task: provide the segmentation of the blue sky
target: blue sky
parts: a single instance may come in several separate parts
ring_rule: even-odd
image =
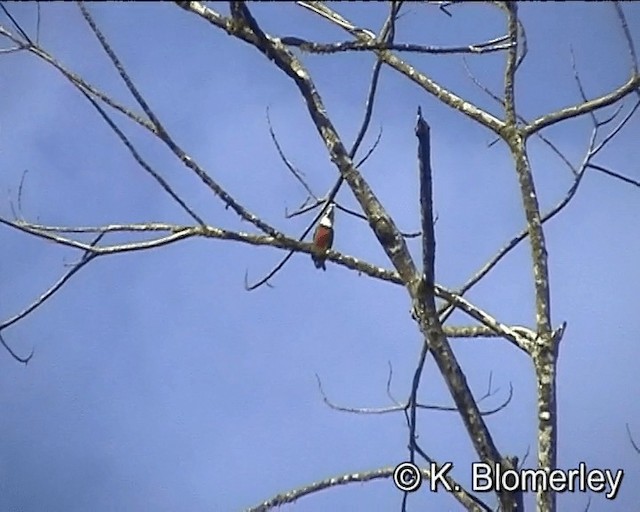
[[[316,387],[316,373],[333,402],[354,408],[391,406],[386,391],[389,362],[393,368],[392,394],[406,400],[421,341],[409,311],[408,295],[400,287],[367,278],[330,263],[326,272],[316,271],[308,255],[295,255],[269,288],[245,292],[244,273],[256,280],[284,255],[277,250],[212,240],[191,240],[151,251],[99,258],[75,276],[52,300],[2,335],[18,353],[36,352],[27,368],[0,352],[0,511],[234,511],[254,505],[278,493],[332,476],[394,465],[406,459],[408,435],[403,415],[357,416],[328,409]],[[90,11],[145,98],[185,150],[239,201],[285,232],[297,236],[312,218],[284,219],[285,208],[296,209],[306,195],[280,162],[267,130],[266,107],[285,153],[304,173],[318,195],[326,193],[337,176],[293,83],[252,48],[171,4],[89,4]],[[547,226],[554,324],[569,323],[560,351],[558,389],[560,467],[623,468],[627,474],[615,503],[593,494],[591,510],[631,510],[640,500],[635,480],[640,463],[626,436],[626,422],[640,439],[637,322],[639,189],[589,170],[573,203]],[[58,72],[30,54],[0,54],[0,215],[11,218],[23,170],[22,217],[53,226],[148,222],[189,223],[185,213],[137,165],[86,100]],[[432,127],[438,282],[453,289],[461,285],[524,225],[515,175],[505,145],[488,146],[493,136],[434,99],[390,69],[383,70],[368,146],[383,129],[381,144],[361,172],[404,231],[419,230],[414,124],[418,104]],[[579,101],[570,63],[570,44],[590,98],[625,82],[629,74],[626,47],[611,4],[521,4],[520,13],[527,29],[529,52],[517,80],[517,103],[522,115],[529,119]],[[515,396],[507,408],[487,420],[500,451],[535,462],[535,383],[531,361],[503,340],[452,340],[452,344],[476,397],[484,394],[490,374],[499,392],[481,405],[499,405],[512,382]],[[0,320],[9,318],[32,302],[79,258],[78,253],[3,227],[0,231]],[[73,3],[41,4],[40,44],[65,65],[126,105],[136,106]],[[351,145],[360,123],[374,57],[359,53],[303,58],[345,143]],[[497,37],[504,32],[504,19],[496,9],[476,4],[451,9],[452,19],[426,4],[409,4],[398,26],[397,41],[439,45],[467,44]],[[533,292],[528,245],[523,244],[467,296],[504,322],[533,326]],[[248,229],[156,140],[118,115],[114,115],[142,153],[209,224],[232,229]],[[456,413],[428,412],[419,416],[420,443],[434,459],[455,463],[454,478],[468,484],[473,451]],[[284,508],[297,511],[356,510],[399,510],[401,495],[388,479],[325,491]],[[292,4],[252,5],[252,11],[267,33],[328,41],[345,40],[345,34]],[[409,61],[455,92],[500,116],[495,104],[469,81],[459,56],[406,56]],[[545,211],[561,199],[572,182],[569,171],[536,140],[529,145],[541,203]],[[391,267],[366,223],[337,212],[335,249],[386,267]],[[639,180],[637,116],[594,161]],[[576,164],[583,156],[591,129],[587,118],[556,126],[545,132]],[[378,30],[387,14],[383,4],[343,4],[335,8],[359,25]],[[487,86],[499,91],[504,57],[493,54],[469,57],[470,68]],[[428,361],[419,399],[424,403],[451,404],[434,362]],[[455,510],[456,502],[446,494],[421,490],[410,498],[411,509]],[[31,34],[35,33],[35,4],[5,4]],[[640,3],[623,4],[636,45],[640,47]],[[579,493],[558,496],[560,510],[583,510],[589,497]],[[338,201],[352,207],[357,203],[345,186]],[[413,255],[419,257],[420,243],[410,242]]]

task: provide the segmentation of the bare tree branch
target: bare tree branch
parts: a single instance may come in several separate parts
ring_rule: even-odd
[[[404,413],[409,431],[409,456],[411,463],[421,458],[435,465],[418,430],[419,409],[434,411],[455,411],[460,415],[479,460],[507,469],[521,468],[517,458],[501,455],[483,417],[503,410],[513,397],[512,385],[507,400],[494,409],[480,410],[480,402],[494,394],[491,375],[487,395],[475,398],[447,337],[480,338],[501,337],[531,357],[535,367],[537,400],[537,468],[549,471],[557,467],[556,360],[567,322],[553,330],[548,260],[544,224],[564,209],[574,198],[588,168],[640,188],[640,182],[593,160],[627,126],[640,107],[640,74],[632,35],[620,3],[613,3],[630,56],[630,76],[623,85],[589,100],[572,53],[572,65],[580,99],[579,103],[528,121],[517,112],[516,74],[528,51],[526,33],[515,2],[490,2],[505,14],[506,35],[476,44],[449,47],[396,43],[396,24],[404,1],[390,1],[389,14],[379,34],[351,22],[324,2],[300,1],[296,4],[347,32],[353,40],[330,43],[313,42],[292,36],[278,37],[265,31],[252,13],[253,5],[242,1],[230,1],[230,16],[222,15],[200,2],[175,2],[182,8],[256,49],[294,83],[338,176],[326,195],[319,197],[282,149],[267,112],[268,130],[282,162],[308,195],[301,207],[287,218],[314,211],[316,217],[298,239],[278,230],[229,194],[216,180],[180,147],[129,75],[82,1],[78,8],[124,84],[144,114],[135,113],[61,65],[26,34],[0,1],[0,7],[16,29],[0,27],[0,34],[11,47],[0,52],[27,51],[55,68],[86,97],[135,160],[196,224],[192,226],[166,223],[130,224],[108,224],[101,226],[52,226],[24,221],[22,211],[23,174],[18,193],[18,208],[10,201],[15,220],[0,217],[0,224],[52,243],[82,251],[81,259],[34,301],[0,324],[0,343],[16,361],[26,364],[34,354],[21,358],[5,340],[4,330],[30,315],[62,288],[74,274],[98,256],[153,249],[196,237],[232,241],[286,251],[283,259],[265,277],[250,285],[245,275],[246,290],[272,285],[269,281],[296,252],[313,254],[313,244],[304,241],[326,208],[335,203],[341,212],[365,220],[394,268],[385,269],[334,250],[327,251],[328,260],[362,274],[405,287],[411,300],[411,312],[419,327],[423,341],[413,373],[407,402],[399,402],[391,395],[392,367],[387,378],[386,391],[393,406],[377,408],[355,408],[336,405],[327,398],[318,375],[318,386],[325,404],[336,410],[362,414]],[[369,130],[383,63],[449,107],[493,132],[497,141],[504,141],[515,164],[526,227],[506,244],[456,292],[435,282],[436,236],[434,226],[430,129],[419,108],[416,129],[420,185],[421,230],[417,235],[402,233],[363,175],[361,167],[380,142],[380,135],[362,159],[358,153]],[[326,109],[323,98],[301,58],[305,54],[335,54],[341,52],[369,52],[375,60],[362,121],[349,152]],[[242,220],[249,222],[259,233],[241,232],[210,226],[144,157],[103,105],[111,107],[161,141],[181,163]],[[400,52],[427,54],[478,54],[506,52],[501,98],[470,75],[473,81],[495,100],[505,112],[502,120],[453,92],[399,57]],[[463,297],[508,254],[528,237],[535,296],[535,327],[508,324]],[[573,175],[573,182],[560,201],[543,215],[526,142],[535,134],[559,157]],[[546,127],[587,114],[593,127],[585,156],[575,164],[542,132]],[[382,468],[368,472],[344,474],[275,496],[248,511],[264,511],[330,487],[392,476],[394,468]],[[427,405],[418,400],[427,354],[431,353],[452,397],[454,406]],[[466,510],[491,510],[488,506],[460,486],[452,494]],[[523,510],[522,492],[498,491],[500,510]],[[537,489],[537,509],[554,512],[557,506],[554,492]],[[416,264],[405,241],[411,236],[422,236],[422,266]],[[337,196],[345,182],[357,201],[356,210],[337,203]],[[444,326],[456,308],[476,322],[472,325]],[[120,233],[126,241],[115,245],[102,242],[108,233]],[[635,92],[639,96],[628,112],[621,100]],[[448,15],[450,2],[432,2]],[[629,439],[636,452],[640,451],[626,424]],[[407,510],[408,493],[403,493],[402,510]],[[599,137],[602,128],[613,120],[604,137]],[[596,111],[609,106],[613,109],[598,116]],[[430,471],[422,469],[422,477],[431,478]],[[40,10],[35,34],[39,34]]]
[[[632,92],[637,91],[640,86],[640,75],[632,75],[625,83],[615,90],[609,93],[585,102],[571,106],[538,118],[523,128],[523,134],[525,138],[541,130],[566,119],[577,117],[594,111],[613,104],[622,99]]]
[[[318,202],[320,202],[302,176],[302,174],[286,157],[278,141],[273,128],[269,114],[269,110],[267,108],[267,121],[271,138],[281,159],[285,166],[303,187],[310,196]]]
[[[445,47],[439,46],[429,46],[405,43],[374,42],[347,41],[335,43],[320,43],[309,41],[296,37],[281,37],[281,41],[284,45],[297,47],[301,50],[316,54],[332,54],[350,51],[365,51],[384,50],[413,53],[434,54],[478,54],[498,52],[510,48],[510,43],[507,42],[507,36],[501,36],[488,41],[464,46]]]
[[[345,485],[358,482],[365,482],[378,479],[389,478],[394,474],[395,467],[386,467],[375,470],[356,473],[343,474],[335,477],[319,481],[306,486],[277,495],[265,501],[258,505],[245,510],[245,512],[267,512],[272,509],[288,503],[292,503],[301,498],[332,487]],[[490,508],[468,492],[447,475],[447,480],[454,490],[451,494],[470,511],[475,512],[492,512]],[[426,479],[431,479],[431,472],[427,469],[421,469],[421,476]]]
[[[0,332],[10,326],[27,316],[43,304],[50,298],[76,273],[98,256],[98,253],[92,252],[92,248],[96,245],[105,234],[101,232],[88,247],[85,251],[83,256],[77,264],[76,264],[55,283],[31,304],[22,311],[5,321],[0,323]],[[28,357],[26,363],[31,356]]]
[[[242,10],[243,24],[233,23],[220,17],[209,14],[208,10],[196,2],[191,2],[188,8],[231,33],[254,45],[279,68],[294,81],[306,102],[310,115],[334,163],[350,187],[368,218],[373,231],[404,282],[414,301],[423,300],[422,280],[419,276],[402,237],[391,218],[361,175],[354,167],[331,121],[325,113],[325,109],[318,92],[302,64],[276,39],[265,34],[259,26],[244,3],[238,3],[238,8]],[[483,422],[476,405],[446,340],[443,336],[438,341],[438,350],[441,351],[439,365],[445,364],[450,372],[453,367],[453,382],[447,379],[451,390],[456,390],[457,394],[454,399],[469,427],[474,433],[473,441],[482,459],[495,463],[504,462],[498,453]],[[501,496],[505,504],[511,503],[512,498],[504,492]],[[426,336],[426,322],[421,315],[421,327]]]
[[[420,185],[420,197],[423,239],[423,274],[419,291],[414,297],[413,316],[418,320],[422,332],[425,337],[417,368],[414,374],[410,404],[415,404],[421,374],[428,350],[432,353],[457,407],[476,451],[483,461],[489,462],[494,469],[497,465],[511,466],[510,461],[501,456],[482,417],[461,369],[452,352],[445,335],[436,308],[434,297],[435,236],[433,228],[432,199],[432,174],[430,158],[430,135],[429,128],[419,109],[415,132],[418,139],[418,154]],[[522,510],[522,493],[498,491],[498,496],[501,506],[506,510]],[[416,448],[415,435],[415,406],[409,410],[410,447]],[[413,451],[410,455],[413,462]]]
[[[196,174],[206,186],[210,188],[230,208],[243,219],[249,222],[265,233],[276,239],[284,236],[284,235],[242,206],[216,182],[174,141],[153,111],[144,99],[125,70],[122,64],[93,20],[90,14],[82,2],[78,2],[82,14],[128,89],[152,123],[159,137],[182,163]]]
[[[79,76],[66,68],[39,46],[34,44],[30,46],[26,46],[12,34],[0,26],[0,35],[6,37],[16,43],[22,48],[32,53],[55,68],[77,88],[99,99],[105,103],[155,135],[159,135],[151,122],[138,114],[118,103],[109,96],[87,82]]]
[[[324,403],[330,408],[336,411],[357,414],[368,414],[377,415],[407,411],[413,406],[411,401],[401,403],[390,397],[394,405],[385,407],[352,407],[339,405],[332,401],[326,394],[319,376],[315,374],[319,390]],[[482,416],[489,416],[501,411],[507,407],[513,398],[513,387],[510,382],[508,396],[502,403],[493,408],[480,411]],[[445,412],[459,412],[458,408],[454,406],[430,405],[416,402],[414,406],[418,409]],[[490,386],[488,390],[482,397],[477,399],[478,404],[495,395],[499,390],[492,390]],[[388,391],[389,382],[387,382],[387,389]]]
[[[80,91],[99,113],[102,118],[117,136],[123,144],[129,151],[138,164],[149,174],[153,177],[163,190],[169,194],[184,210],[188,215],[201,225],[205,224],[204,220],[193,211],[186,203],[173,189],[166,180],[145,161],[130,141],[105,111],[90,94],[81,89]]]
[[[596,140],[600,128],[613,120],[614,115],[602,121],[598,121],[592,112],[591,116],[594,126],[590,138],[589,144],[581,165],[577,168],[560,152],[554,144],[539,133],[537,134],[562,160],[572,171],[575,176],[574,182],[562,200],[542,217],[542,224],[554,217],[566,207],[576,194],[585,172],[588,167],[610,174],[628,183],[640,186],[640,183],[592,163],[591,159],[627,124],[639,106],[640,102],[637,102],[631,110],[622,120],[614,130],[603,139],[600,144],[596,145]],[[502,258],[510,252],[521,242],[528,237],[529,232],[526,227],[504,246],[473,276],[458,290],[459,295],[463,295],[476,284],[496,266]],[[502,101],[490,91],[482,86],[469,71],[472,80],[498,102]],[[450,314],[452,310],[449,305],[439,311],[440,315],[446,314],[447,308]],[[576,78],[582,95],[585,95],[577,73]],[[522,121],[526,123],[526,120],[519,116]]]
[[[640,454],[640,446],[638,446],[634,440],[628,423],[625,425],[630,442],[635,451],[639,454]]]
[[[421,329],[424,335],[421,350],[412,381],[411,392],[408,402],[409,408],[407,412],[409,431],[409,446],[411,463],[415,458],[417,421],[416,414],[417,396],[420,382],[431,343],[434,337],[433,331],[438,331],[434,335],[444,337],[441,324],[435,308],[434,292],[435,278],[435,236],[433,224],[432,173],[430,154],[430,127],[422,116],[421,108],[418,106],[415,134],[418,139],[418,164],[419,170],[421,223],[422,231],[422,257],[423,273],[422,278],[423,296],[415,301],[417,311],[413,312],[414,318],[422,324]],[[437,363],[438,356],[434,354]]]
[[[7,344],[2,335],[0,329],[0,343],[3,347],[9,354],[14,360],[25,365],[30,361],[34,354],[33,348],[28,356],[24,357],[20,356]]]
[[[630,58],[630,63],[633,71],[635,75],[639,75],[639,66],[635,48],[632,36],[625,17],[624,12],[621,7],[620,2],[614,0],[613,5],[617,16],[620,22],[620,25],[623,32],[628,49]]]
[[[9,19],[24,39],[30,46],[34,44],[26,33],[21,26],[9,12],[6,8],[2,2],[0,2],[0,8]]]
[[[34,353],[33,348],[29,355],[25,358],[19,357],[7,344],[1,334],[3,330],[24,318],[42,305],[51,297],[76,273],[96,257],[99,256],[90,250],[86,250],[78,263],[74,265],[71,269],[31,304],[22,311],[5,321],[0,323],[0,341],[3,346],[10,354],[14,359],[26,365],[30,360]],[[103,237],[105,233],[100,233],[91,242],[90,247],[94,247]]]
[[[376,53],[385,63],[399,72],[444,103],[498,134],[502,131],[505,123],[448,90],[412,66],[406,63],[389,51],[385,50],[377,50]],[[297,3],[347,31],[359,41],[367,43],[372,42],[375,36],[371,31],[357,27],[321,2],[299,1]]]
[[[66,246],[86,251],[98,255],[112,254],[150,249],[170,244],[193,237],[201,237],[241,242],[258,246],[267,246],[311,254],[313,250],[312,244],[298,241],[287,237],[274,238],[267,235],[261,235],[232,231],[211,226],[184,226],[167,224],[125,225],[114,225],[102,227],[78,228],[52,228],[42,229],[38,226],[22,222],[14,222],[0,217],[0,223],[32,235]],[[171,234],[150,240],[106,246],[95,246],[55,234],[57,232],[110,232],[113,231],[167,231]],[[331,250],[327,254],[327,258],[339,264],[363,274],[396,284],[402,284],[401,278],[396,272],[372,265],[353,257]]]
[[[620,180],[624,182],[635,186],[640,188],[640,181],[632,179],[618,173],[600,165],[589,163],[587,167],[593,168],[593,169],[603,173]]]
[[[368,130],[372,116],[375,98],[379,80],[382,63],[378,60],[374,66],[369,89],[365,106],[365,113],[357,135],[349,153],[350,157],[354,158]],[[250,285],[245,281],[245,289],[248,291],[254,290],[267,283],[275,274],[281,270],[293,254],[289,253],[264,277],[255,283]],[[343,178],[341,174],[327,195],[325,200],[325,204],[330,204],[335,198],[343,183]],[[303,240],[319,220],[324,210],[320,210],[317,214],[312,223],[308,226],[298,240]],[[371,149],[358,164],[358,167],[367,160],[371,153],[375,148],[380,139],[380,135]],[[381,38],[386,39],[388,35],[387,30],[381,31]]]

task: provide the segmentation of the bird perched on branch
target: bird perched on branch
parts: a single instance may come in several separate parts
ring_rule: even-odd
[[[332,203],[327,208],[320,220],[317,226],[313,237],[314,251],[311,256],[316,267],[325,270],[326,251],[332,247],[334,236],[333,224],[334,216],[334,204]]]

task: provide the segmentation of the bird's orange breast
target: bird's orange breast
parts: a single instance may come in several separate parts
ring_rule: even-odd
[[[314,238],[314,243],[318,248],[322,249],[326,249],[330,248],[332,243],[333,237],[333,230],[324,226],[318,226],[315,233]]]

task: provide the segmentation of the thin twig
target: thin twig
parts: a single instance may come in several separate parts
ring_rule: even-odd
[[[6,8],[2,2],[0,2],[0,8],[5,14],[9,19],[24,39],[29,45],[33,46],[33,42],[22,28],[21,26],[9,12]]]
[[[588,163],[588,167],[603,173],[620,180],[624,182],[635,186],[640,188],[640,181],[630,178],[609,169],[603,166],[591,163]]]
[[[77,272],[91,261],[99,255],[91,251],[91,248],[96,246],[103,237],[105,233],[99,233],[90,244],[89,248],[85,251],[79,262],[75,264],[72,268],[55,283],[31,304],[22,311],[5,321],[0,323],[0,332],[15,323],[24,318],[42,305],[50,298]],[[25,358],[21,358],[15,354],[0,335],[0,342],[13,358],[22,363],[27,364],[34,354],[33,348],[30,355]]]
[[[34,350],[32,349],[28,356],[24,357],[20,356],[7,344],[2,335],[0,330],[0,343],[10,355],[12,358],[18,362],[26,365],[30,361],[34,354]]]
[[[631,66],[633,71],[635,75],[639,75],[639,66],[634,43],[624,13],[620,4],[618,1],[614,1],[613,6],[616,12],[617,17],[619,18],[621,27],[624,34],[631,62]]]
[[[315,374],[319,390],[324,403],[330,408],[337,411],[355,414],[363,414],[378,415],[401,412],[410,410],[412,404],[408,401],[403,403],[399,402],[389,394],[389,390],[391,371],[387,383],[387,392],[389,397],[394,404],[393,406],[379,407],[358,407],[344,406],[334,403],[325,393],[320,377]],[[509,382],[509,392],[507,398],[500,404],[493,408],[480,411],[482,416],[489,416],[498,413],[507,407],[513,398],[513,385]],[[418,409],[443,412],[459,412],[459,407],[428,404],[424,404],[416,402],[415,407]],[[499,389],[493,391],[489,389],[483,396],[478,399],[478,404],[489,398],[497,393]]]
[[[173,139],[150,107],[129,76],[121,62],[99,29],[83,3],[79,2],[78,4],[82,14],[129,91],[143,110],[153,125],[159,137],[182,163],[196,174],[206,186],[222,199],[224,203],[243,219],[249,222],[265,233],[274,238],[280,238],[284,235],[256,215],[251,213],[239,203],[205,172]]]
[[[368,130],[372,116],[374,101],[377,89],[382,63],[378,60],[374,66],[372,76],[365,106],[365,113],[355,140],[349,152],[351,159],[355,156]],[[245,288],[248,292],[254,290],[268,283],[284,266],[294,253],[289,253],[270,271],[262,278],[254,283],[249,285],[245,275]],[[324,200],[326,204],[333,202],[343,182],[343,178],[341,175],[334,184]],[[318,221],[324,210],[321,210],[300,236],[298,240],[303,240],[309,233]],[[358,165],[360,165],[366,161],[377,145],[380,139],[381,131],[376,141],[373,146]]]
[[[638,446],[634,440],[628,423],[625,424],[625,425],[630,442],[635,451],[639,454],[640,454],[640,446]]]

